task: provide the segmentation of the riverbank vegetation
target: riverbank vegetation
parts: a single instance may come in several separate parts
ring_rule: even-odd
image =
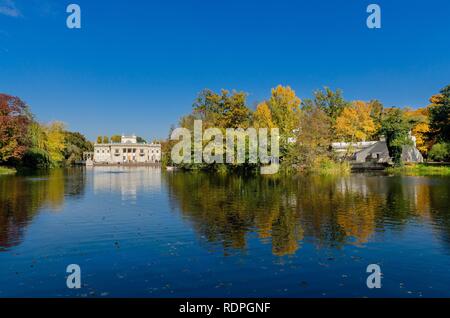
[[[248,106],[247,99],[248,94],[243,92],[223,90],[216,92],[207,89],[202,91],[194,102],[192,112],[180,119],[178,127],[186,128],[193,132],[194,120],[202,120],[204,129],[212,127],[219,128],[225,136],[226,128],[279,128],[280,136],[280,155],[281,171],[286,172],[307,171],[329,173],[347,173],[351,169],[346,161],[352,153],[339,159],[331,148],[331,142],[354,142],[370,140],[378,140],[383,136],[386,140],[390,155],[396,167],[402,166],[401,155],[403,146],[411,144],[410,131],[416,138],[417,147],[424,157],[436,160],[449,160],[449,130],[450,85],[441,90],[440,94],[435,95],[430,98],[431,105],[417,109],[392,107],[386,108],[376,99],[365,101],[345,101],[341,90],[334,91],[326,87],[313,93],[313,98],[301,100],[290,86],[279,86],[272,89],[270,97],[260,102],[253,108]],[[195,164],[181,164],[177,167],[189,170],[211,170],[224,169],[223,165],[200,163]],[[163,144],[163,165],[175,165],[170,159],[170,152],[176,141],[169,140]],[[261,164],[226,165],[228,170],[253,170]]]
[[[431,164],[424,163],[426,164],[418,164],[406,165],[398,167],[391,167],[387,168],[387,172],[394,174],[426,176],[429,175],[441,175],[450,176],[450,165],[440,165],[435,163]]]
[[[12,174],[16,173],[16,170],[14,168],[4,167],[0,166],[0,175]]]
[[[35,118],[27,104],[19,98],[4,94],[0,94],[0,165],[9,168],[48,168],[71,164],[78,160],[82,160],[82,153],[85,151],[92,151],[94,146],[80,133],[67,131],[64,124],[60,122],[54,122],[47,124],[39,123]]]

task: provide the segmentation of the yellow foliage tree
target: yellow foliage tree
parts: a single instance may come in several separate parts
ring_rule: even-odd
[[[298,128],[299,121],[300,109],[301,100],[296,95],[294,90],[289,86],[285,86],[279,85],[276,88],[272,89],[272,94],[270,99],[267,104],[271,112],[274,125],[280,129],[281,135],[287,137],[291,137],[294,130]]]
[[[268,129],[275,127],[274,122],[273,124],[272,114],[267,103],[268,102],[263,102],[259,104],[258,105],[254,113],[254,126],[257,128],[270,128]]]
[[[370,137],[374,133],[376,129],[375,125],[371,116],[371,107],[366,103],[362,101],[354,101],[350,107],[344,108],[340,115],[336,120],[335,126],[335,130],[338,136],[339,137],[347,141],[363,141]]]
[[[412,135],[416,137],[416,147],[421,153],[426,155],[431,148],[433,144],[428,138],[428,135],[430,131],[429,120],[429,107],[424,107],[426,108],[421,108],[414,110],[409,109],[405,111],[405,115],[410,119],[410,121],[414,122],[413,128],[411,130]]]
[[[49,154],[50,158],[53,162],[60,162],[64,160],[64,151],[65,147],[64,132],[64,124],[60,122],[54,122],[45,127],[47,140],[46,141],[46,147]]]

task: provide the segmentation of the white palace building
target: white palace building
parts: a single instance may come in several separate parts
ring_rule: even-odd
[[[153,143],[137,142],[137,137],[134,135],[130,136],[121,136],[121,142],[115,143],[94,143],[94,153],[84,153],[84,159],[87,165],[104,164],[102,165],[113,164],[150,164],[159,163],[161,160],[161,144]]]

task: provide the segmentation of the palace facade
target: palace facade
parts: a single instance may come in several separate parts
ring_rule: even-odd
[[[137,137],[134,135],[130,136],[121,136],[121,143],[106,143],[108,144],[98,143],[94,144],[94,153],[85,153],[85,160],[87,165],[92,164],[135,164],[158,163],[161,161],[161,145],[156,143],[147,143],[137,142]]]

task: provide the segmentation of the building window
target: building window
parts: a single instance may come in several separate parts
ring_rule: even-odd
[[[126,148],[123,148],[123,153],[126,153]]]

